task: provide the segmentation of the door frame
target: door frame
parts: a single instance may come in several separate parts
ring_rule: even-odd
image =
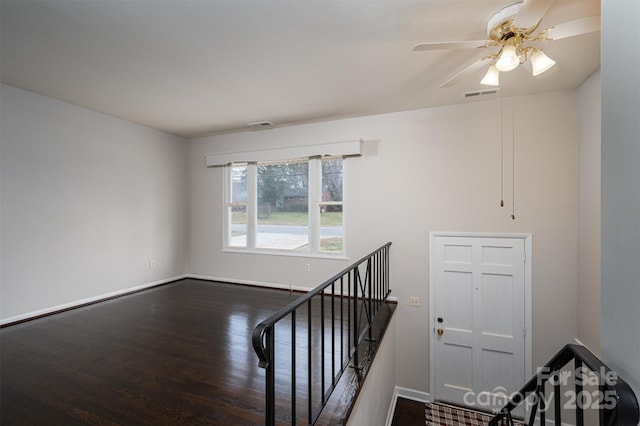
[[[524,350],[525,364],[525,383],[532,375],[532,233],[491,233],[469,232],[451,232],[429,231],[429,328],[429,400],[432,402],[437,400],[435,381],[435,346],[436,342],[435,335],[436,326],[434,292],[434,287],[432,284],[435,280],[435,275],[433,266],[434,262],[434,243],[436,237],[493,238],[520,239],[524,240],[525,259],[524,272],[524,292],[525,302],[524,311],[526,332],[524,342],[525,346]]]

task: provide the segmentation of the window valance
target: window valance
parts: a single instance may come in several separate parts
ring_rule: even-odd
[[[218,153],[206,154],[206,167],[224,166],[231,163],[252,162],[275,161],[299,158],[306,158],[320,156],[357,156],[362,154],[362,140],[337,142],[322,144],[267,148],[266,149]]]

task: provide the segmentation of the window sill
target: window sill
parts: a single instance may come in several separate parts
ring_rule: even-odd
[[[221,250],[222,252],[243,254],[277,256],[296,257],[303,258],[326,259],[348,261],[349,257],[345,254],[314,253],[296,252],[273,249],[250,249],[227,247]]]

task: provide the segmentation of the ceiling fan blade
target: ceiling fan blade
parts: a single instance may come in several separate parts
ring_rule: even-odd
[[[527,29],[531,28],[535,28],[551,6],[554,0],[524,0],[518,14],[514,20],[513,25],[517,28]]]
[[[486,47],[487,40],[475,40],[473,41],[444,42],[438,42],[424,43],[418,44],[414,46],[413,51],[441,50],[448,49],[475,48]]]
[[[591,16],[567,22],[552,27],[547,30],[547,39],[552,40],[557,40],[592,32],[600,31],[601,27],[601,23],[600,16]]]
[[[481,68],[487,64],[492,59],[489,57],[484,57],[474,62],[441,84],[439,88],[446,88],[454,86],[456,84],[464,77],[468,74]]]

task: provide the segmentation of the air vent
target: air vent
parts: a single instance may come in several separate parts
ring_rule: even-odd
[[[252,130],[256,130],[270,128],[274,126],[273,122],[267,121],[261,121],[257,122],[247,123],[247,127]]]
[[[483,96],[496,94],[498,93],[500,89],[498,88],[494,88],[496,89],[491,89],[475,91],[465,92],[464,91],[463,96],[466,98],[470,98],[479,97]]]

